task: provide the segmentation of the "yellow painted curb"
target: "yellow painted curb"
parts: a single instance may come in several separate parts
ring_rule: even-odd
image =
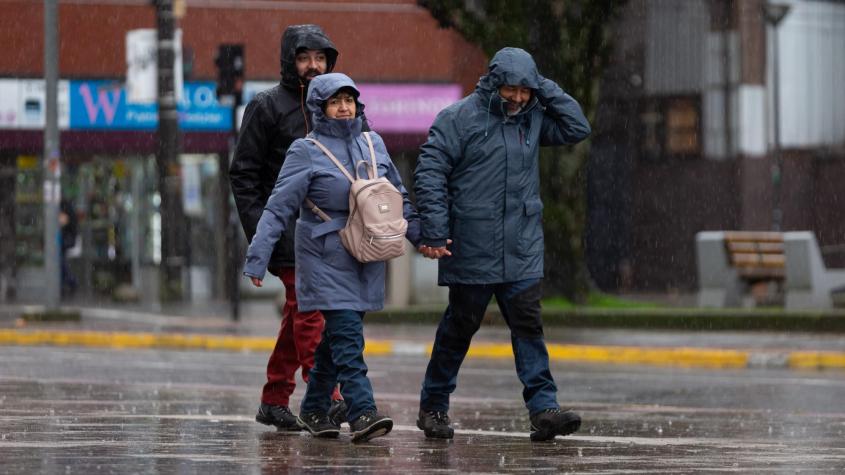
[[[642,364],[670,366],[721,368],[742,368],[748,366],[749,352],[737,350],[690,348],[662,348],[607,346],[573,345],[547,344],[550,359],[560,361],[625,364]],[[513,356],[512,347],[506,344],[472,344],[467,356],[473,357],[500,358]]]
[[[275,339],[254,337],[221,336],[213,335],[167,334],[114,332],[73,332],[0,330],[0,344],[21,345],[45,345],[68,346],[104,347],[113,348],[156,348],[203,349],[241,351],[271,351],[275,344]]]
[[[789,354],[787,361],[788,367],[795,369],[845,369],[845,353],[837,352],[798,351]]]
[[[745,368],[748,364],[749,352],[737,350],[711,349],[701,348],[665,348],[565,345],[548,345],[551,359],[573,361],[586,361],[600,363],[641,364],[668,366],[722,368]]]
[[[365,344],[364,355],[382,356],[389,355],[393,353],[393,346],[391,342],[385,341],[380,341],[375,340],[371,341],[366,341]]]
[[[276,342],[275,338],[216,335],[78,331],[51,331],[0,329],[0,345],[42,345],[123,348],[207,349],[213,350],[271,352]],[[611,364],[633,364],[684,367],[721,368],[748,368],[751,357],[750,351],[682,347],[676,348],[574,345],[547,344],[550,359],[557,361]],[[845,352],[796,351],[788,353],[784,366],[795,369],[845,369]],[[409,344],[384,340],[371,340],[366,342],[364,354],[372,356],[382,356],[395,354],[430,355],[432,344]],[[469,349],[467,358],[513,358],[513,352],[510,344],[490,343],[475,343]]]

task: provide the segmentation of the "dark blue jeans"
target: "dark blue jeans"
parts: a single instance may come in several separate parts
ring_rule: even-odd
[[[523,385],[523,398],[530,414],[547,409],[558,408],[556,397],[557,389],[549,369],[549,357],[544,341],[540,311],[541,279],[529,279],[515,282],[485,285],[451,285],[449,293],[449,304],[438,327],[431,357],[422,386],[420,408],[427,411],[448,411],[450,394],[455,391],[458,372],[468,350],[473,336],[479,328],[489,302],[494,295],[504,318],[510,329],[517,374]]]
[[[372,387],[367,375],[368,369],[363,358],[364,343],[363,328],[363,312],[348,310],[323,310],[325,325],[320,343],[315,350],[314,364],[309,373],[309,379],[305,396],[301,404],[301,413],[327,413],[331,404],[331,395],[336,383],[340,383],[340,391],[348,407],[348,420],[354,420],[368,410],[376,410]]]

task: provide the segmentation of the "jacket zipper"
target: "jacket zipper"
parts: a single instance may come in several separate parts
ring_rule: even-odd
[[[309,132],[309,127],[308,118],[305,110],[304,97],[304,93],[305,87],[303,83],[302,85],[302,81],[300,78],[300,102],[301,110],[303,114],[305,126],[305,132],[307,136]]]

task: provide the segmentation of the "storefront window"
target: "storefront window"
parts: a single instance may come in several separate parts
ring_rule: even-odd
[[[44,258],[44,251],[43,240],[44,236],[43,220],[44,214],[42,188],[42,174],[39,158],[35,156],[18,156],[17,161],[17,170],[15,188],[15,255],[17,267],[26,267],[43,266]]]

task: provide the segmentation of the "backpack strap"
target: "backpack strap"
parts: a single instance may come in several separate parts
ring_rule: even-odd
[[[308,136],[305,140],[311,141],[321,149],[326,154],[351,182],[355,181],[353,177],[334,155],[321,143],[316,139]],[[368,145],[372,166],[371,170],[368,170],[368,175],[370,179],[374,179],[377,172],[377,167],[374,148],[369,132],[363,132]],[[324,222],[328,222],[333,219],[319,208],[310,199],[306,198],[304,202],[308,208]],[[358,174],[356,166],[356,175]]]
[[[304,202],[309,209],[322,220],[326,222],[332,221],[332,218],[329,216],[312,202],[310,199],[306,198]]]
[[[369,176],[370,179],[374,179],[377,178],[377,165],[376,160],[373,143],[370,136],[370,132],[362,132],[368,144],[372,166]]]

